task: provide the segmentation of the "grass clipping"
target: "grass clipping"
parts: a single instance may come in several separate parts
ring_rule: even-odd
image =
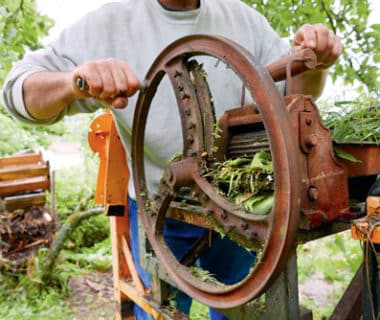
[[[354,142],[359,143],[363,142],[367,143],[370,142],[380,146],[380,128],[379,124],[380,112],[380,101],[373,99],[365,99],[363,98],[357,101],[346,101],[336,102],[332,110],[322,112],[323,123],[330,131],[334,142]]]
[[[269,213],[273,205],[274,197],[274,189],[273,166],[270,154],[267,152],[261,151],[255,154],[253,158],[241,157],[227,160],[222,163],[218,163],[207,171],[205,175],[210,184],[214,186],[219,193],[241,209],[247,212],[260,215],[265,215]]]

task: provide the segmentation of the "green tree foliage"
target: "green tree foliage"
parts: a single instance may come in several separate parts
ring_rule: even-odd
[[[1,84],[10,69],[13,62],[19,60],[24,55],[25,51],[37,49],[40,45],[39,39],[44,36],[53,24],[52,20],[46,16],[37,13],[35,0],[0,0],[0,80]]]
[[[0,0],[0,87],[14,62],[22,58],[25,52],[29,50],[35,50],[41,46],[40,39],[45,36],[53,24],[53,20],[39,13],[36,9],[36,0]],[[0,156],[8,155],[16,152],[22,149],[33,148],[40,146],[47,146],[51,141],[51,135],[62,135],[65,131],[63,124],[59,124],[51,127],[43,126],[32,126],[13,121],[9,114],[0,106],[0,121],[3,131],[0,140]]]
[[[242,0],[248,4],[251,5],[268,18],[271,24],[282,36],[291,38],[301,25],[308,23],[312,24],[319,23],[325,24],[339,36],[341,37],[344,46],[342,56],[338,64],[336,63],[331,73],[334,79],[341,76],[347,84],[352,84],[356,80],[360,81],[367,90],[371,93],[378,96],[380,95],[379,77],[380,49],[380,24],[369,24],[368,17],[371,11],[371,0],[303,0],[299,1],[289,0]]]

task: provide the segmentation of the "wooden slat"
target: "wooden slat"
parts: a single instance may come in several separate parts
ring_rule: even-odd
[[[43,158],[41,153],[33,153],[28,154],[16,155],[13,156],[0,158],[0,167],[8,166],[13,165],[25,164],[38,163],[43,161]]]
[[[34,177],[32,178],[20,179],[16,180],[4,181],[0,181],[0,196],[9,195],[20,193],[28,191],[38,190],[40,189],[45,190],[49,189],[49,181],[47,177]]]
[[[5,197],[3,200],[4,206],[6,211],[12,211],[16,209],[22,209],[27,208],[33,206],[42,206],[45,204],[46,200],[46,196],[44,192],[38,192],[40,193],[26,194]]]
[[[135,265],[133,261],[132,254],[128,244],[124,236],[122,236],[121,241],[122,247],[122,251],[123,253],[130,271],[133,282],[136,289],[140,294],[145,294],[146,290],[143,284],[140,279]]]
[[[29,164],[14,166],[9,166],[1,168],[0,169],[0,181],[11,180],[21,179],[34,177],[41,176],[48,176],[49,174],[49,169],[47,164],[46,163],[43,163],[39,164]]]

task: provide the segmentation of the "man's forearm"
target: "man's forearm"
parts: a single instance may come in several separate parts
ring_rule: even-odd
[[[23,87],[23,91],[24,103],[27,111],[34,119],[41,120],[51,119],[57,116],[72,102],[77,98],[72,88],[72,72],[53,72],[46,71],[33,74],[24,80]]]
[[[295,94],[299,93],[300,94],[311,95],[315,100],[322,94],[325,84],[328,72],[328,70],[321,70],[315,69],[317,70],[311,70],[297,76],[292,79],[291,86],[291,93]]]

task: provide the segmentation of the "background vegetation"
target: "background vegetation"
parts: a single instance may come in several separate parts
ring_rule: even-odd
[[[340,62],[334,66],[332,73],[334,79],[341,79],[344,83],[353,85],[358,95],[357,103],[361,93],[379,100],[380,24],[368,24],[368,16],[371,9],[369,0],[304,0],[296,2],[289,0],[244,0],[264,14],[280,34],[290,38],[302,23],[324,23],[342,37],[344,44],[344,51]],[[59,263],[54,270],[53,282],[47,284],[41,282],[41,264],[47,250],[42,250],[31,259],[28,274],[15,273],[11,270],[3,270],[0,274],[0,319],[73,319],[75,310],[68,308],[65,300],[70,294],[67,285],[68,278],[83,273],[110,270],[111,262],[107,218],[100,216],[82,225],[67,242]],[[93,207],[92,196],[96,175],[96,160],[88,149],[86,142],[86,132],[92,116],[76,117],[74,121],[60,123],[53,126],[31,126],[16,122],[0,106],[0,120],[2,131],[0,147],[0,155],[9,155],[23,149],[47,147],[56,139],[65,139],[66,141],[81,142],[84,161],[82,165],[72,167],[57,172],[57,212],[59,219],[57,228],[75,210],[82,210]],[[299,247],[299,276],[302,283],[315,276],[333,283],[334,289],[331,299],[331,305],[322,308],[310,300],[304,300],[304,304],[314,309],[317,314],[316,319],[329,314],[349,280],[361,261],[361,251],[357,242],[350,241],[349,235],[337,235],[321,241],[310,243]],[[46,34],[53,23],[52,19],[37,13],[35,0],[0,0],[0,85],[2,83],[13,62],[21,58],[26,51],[40,47],[40,39]],[[206,312],[204,307],[198,305],[192,319],[204,319]],[[325,103],[330,107],[336,105],[337,101],[330,101]],[[356,104],[349,104],[353,109]]]

